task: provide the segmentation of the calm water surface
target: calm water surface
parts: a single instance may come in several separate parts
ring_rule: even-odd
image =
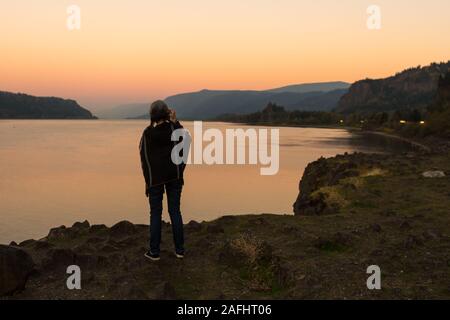
[[[135,223],[148,223],[148,204],[144,194],[144,182],[141,171],[138,146],[142,131],[147,125],[147,121],[132,120],[116,121],[27,120],[17,121],[1,120],[0,125],[0,243],[44,237],[52,226],[70,225],[74,222],[86,219],[93,223],[113,224],[121,220],[129,220]],[[322,156],[329,157],[340,153],[357,151],[380,152],[399,149],[398,144],[383,138],[366,138],[338,129],[298,128],[280,128],[280,170],[276,176],[261,176],[259,172],[260,166],[213,165],[189,165],[186,171],[182,205],[184,220],[211,220],[226,214],[250,214],[267,213],[290,214],[298,192],[298,184],[306,165]],[[238,126],[224,123],[204,123],[204,129],[214,127],[223,130]],[[185,121],[184,126],[191,130],[193,124]]]

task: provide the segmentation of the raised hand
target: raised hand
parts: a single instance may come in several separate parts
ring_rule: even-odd
[[[170,121],[175,122],[177,121],[176,115],[176,111],[172,109],[170,109]]]

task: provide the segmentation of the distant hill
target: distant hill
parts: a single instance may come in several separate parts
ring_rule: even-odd
[[[449,62],[440,64],[434,63],[428,66],[408,69],[389,78],[374,80],[369,79],[358,81],[351,86],[347,94],[342,96],[335,111],[341,113],[348,114],[356,112],[360,113],[383,112],[395,111],[409,109],[424,109],[431,103],[436,95],[439,77],[449,71],[450,67],[450,60]]]
[[[53,97],[37,97],[20,93],[0,92],[0,119],[96,119],[89,110],[82,108],[76,101]]]
[[[248,91],[229,91],[223,92],[203,90],[199,92],[174,96],[167,98],[166,102],[177,111],[178,117],[189,119],[210,119],[226,113],[245,114],[259,111],[270,102],[273,102],[284,106],[290,110],[317,111],[329,111],[335,107],[342,95],[346,93],[346,89],[332,91],[332,93],[319,91],[315,92],[296,93],[294,92]]]
[[[271,125],[290,125],[299,126],[303,125],[314,126],[322,126],[337,125],[342,116],[333,112],[315,111],[304,111],[296,110],[290,111],[285,109],[285,108],[274,103],[270,103],[261,111],[244,115],[240,114],[225,114],[215,118],[215,120],[219,121],[250,124]]]
[[[350,85],[346,82],[338,81],[334,82],[327,82],[313,83],[303,84],[291,85],[273,89],[266,90],[272,92],[284,92],[305,93],[310,92],[321,91],[325,92],[330,91],[341,89],[348,89]]]
[[[240,114],[250,113],[259,111],[270,102],[277,103],[284,106],[289,110],[328,111],[336,107],[338,102],[342,95],[346,93],[350,84],[342,82],[328,82],[324,83],[302,84],[260,91],[252,90],[203,90],[196,92],[184,93],[171,96],[165,99],[169,106],[175,109],[179,117],[185,119],[212,119],[220,115],[233,113]],[[106,112],[100,113],[101,117],[112,118],[110,117],[123,118],[148,118],[149,103],[143,104],[134,104],[126,106],[120,106]]]

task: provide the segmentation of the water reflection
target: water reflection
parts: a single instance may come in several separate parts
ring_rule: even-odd
[[[362,152],[392,153],[399,153],[410,152],[418,147],[408,141],[379,134],[366,132],[353,132],[352,137],[346,141],[348,144],[355,147]]]

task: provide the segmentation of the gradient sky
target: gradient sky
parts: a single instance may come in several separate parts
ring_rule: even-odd
[[[76,99],[84,106],[94,110],[123,103],[144,102],[181,92],[203,89],[262,89],[296,83],[340,80],[351,82],[368,77],[373,78],[384,77],[406,68],[450,59],[450,42],[447,35],[450,30],[450,1],[442,0],[206,0],[0,0],[0,33],[1,37],[0,70],[0,90],[29,93],[36,95],[50,95]],[[75,3],[81,7],[81,31],[69,31],[66,26],[67,6]],[[367,30],[367,7],[372,4],[380,5],[382,12],[382,29],[378,31]]]

